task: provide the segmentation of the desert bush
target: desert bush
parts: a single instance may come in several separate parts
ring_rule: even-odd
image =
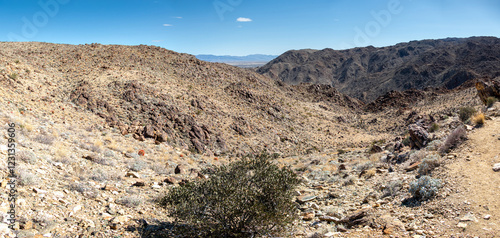
[[[360,172],[371,169],[372,168],[375,166],[373,162],[369,161],[369,162],[364,163],[356,166],[356,170],[359,172]]]
[[[429,151],[437,151],[441,146],[443,142],[440,140],[434,140],[430,142],[429,142],[426,148]]]
[[[20,160],[30,164],[35,164],[37,159],[36,155],[32,151],[28,151],[22,150],[24,151],[19,151],[17,154],[17,158],[20,159]]]
[[[142,204],[142,200],[140,197],[136,196],[125,196],[120,198],[116,201],[116,203],[121,204],[128,207],[136,207]]]
[[[410,152],[409,159],[409,163],[413,163],[418,161],[422,161],[428,154],[429,153],[425,150],[413,150]]]
[[[395,180],[388,183],[383,190],[383,194],[382,197],[395,197],[402,187],[402,183],[401,180]]]
[[[463,107],[459,108],[459,118],[462,122],[466,122],[475,112],[475,109],[471,107]]]
[[[98,194],[98,191],[92,186],[88,184],[82,183],[73,183],[69,185],[69,189],[72,191],[75,191],[80,193],[84,196],[88,198],[96,198]]]
[[[156,163],[149,165],[149,168],[154,171],[159,175],[163,175],[170,174],[171,172],[167,166],[166,167],[164,163]]]
[[[433,132],[435,132],[439,130],[439,124],[438,124],[434,122],[435,123],[432,123],[428,130],[428,131],[432,133]]]
[[[39,179],[37,176],[24,170],[20,170],[17,176],[18,182],[21,186],[26,186],[35,185],[38,183]]]
[[[439,152],[442,153],[447,153],[450,149],[454,148],[460,144],[466,137],[466,129],[462,126],[457,128],[451,133],[448,136],[445,141],[439,149]]]
[[[472,118],[472,122],[478,126],[480,126],[484,125],[485,121],[485,115],[482,113],[481,113],[474,115]]]
[[[227,165],[212,167],[201,172],[210,175],[208,179],[189,182],[182,186],[172,187],[167,194],[158,202],[167,208],[171,217],[175,218],[176,223],[183,222],[185,226],[177,226],[185,236],[192,237],[252,237],[256,235],[265,235],[278,234],[296,218],[296,208],[292,198],[294,190],[300,182],[296,174],[287,167],[280,168],[271,162],[266,152],[254,158],[245,158]]]
[[[54,140],[56,139],[52,136],[50,135],[46,135],[40,134],[38,135],[33,139],[36,141],[40,143],[48,145],[52,145]]]
[[[421,175],[427,175],[431,173],[434,169],[434,168],[439,167],[440,163],[439,162],[439,157],[436,155],[430,155],[426,157],[425,158],[419,166],[418,169],[418,174]]]
[[[139,159],[135,159],[128,163],[128,168],[133,171],[137,172],[142,170],[148,167],[148,163],[146,161]]]
[[[417,200],[418,201],[423,201],[428,200],[436,196],[438,191],[441,186],[441,181],[438,179],[434,179],[429,176],[421,176],[418,180],[411,182],[410,185],[409,191],[413,198]]]
[[[407,136],[407,138],[406,136],[404,140],[403,138],[402,144],[406,146],[410,146],[410,136]]]
[[[488,108],[492,107],[494,103],[498,101],[498,99],[494,97],[488,97],[486,100],[486,104],[487,108]]]
[[[339,155],[346,153],[347,151],[343,149],[338,149],[337,151]]]
[[[90,178],[92,180],[100,182],[107,181],[111,180],[116,181],[121,179],[121,177],[113,173],[109,172],[106,171],[99,168],[91,171]]]
[[[343,186],[347,186],[352,185],[358,180],[353,176],[349,176],[351,175],[347,176],[348,177],[344,178],[343,182]]]

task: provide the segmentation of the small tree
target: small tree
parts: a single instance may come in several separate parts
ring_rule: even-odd
[[[176,227],[184,235],[191,237],[247,237],[257,235],[265,235],[278,234],[296,218],[296,206],[292,199],[294,190],[300,182],[295,173],[288,168],[281,168],[270,162],[268,154],[264,153],[252,159],[245,158],[227,165],[204,170],[210,177],[206,180],[200,180],[188,183],[183,186],[173,187],[159,203],[168,209],[170,215],[176,220],[176,224],[185,223]]]

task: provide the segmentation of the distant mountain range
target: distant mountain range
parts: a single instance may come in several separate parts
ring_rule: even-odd
[[[197,59],[209,62],[214,62],[225,63],[236,66],[243,67],[256,67],[261,66],[267,63],[277,57],[277,55],[273,55],[255,54],[244,56],[238,56],[222,55],[222,56],[206,54],[199,55],[195,55]]]
[[[472,37],[470,38],[451,38],[436,40],[429,40],[413,41],[390,46],[377,48],[372,46],[356,48],[345,50],[335,50],[327,48],[322,50],[291,50],[286,52],[260,68],[256,71],[277,80],[290,84],[308,83],[331,85],[341,92],[364,101],[369,102],[393,90],[402,91],[410,89],[423,89],[427,87],[443,87],[449,89],[456,88],[468,80],[480,77],[488,77],[492,78],[500,76],[500,39],[495,37]]]

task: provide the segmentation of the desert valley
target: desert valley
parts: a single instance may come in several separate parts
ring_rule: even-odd
[[[9,165],[6,159],[1,161],[0,180],[2,202],[0,211],[4,219],[0,225],[1,237],[190,237],[175,230],[178,225],[160,200],[174,188],[211,179],[208,169],[267,153],[278,168],[288,168],[301,180],[292,193],[293,209],[289,212],[296,218],[279,233],[284,237],[500,237],[500,40],[494,36],[413,41],[385,47],[361,47],[344,50],[290,50],[259,67],[247,68],[198,60],[195,56],[148,45],[133,46],[92,44],[73,45],[32,42],[0,42],[0,119],[3,131],[0,141],[2,157],[10,155],[8,128],[15,127],[16,222],[10,226]]]

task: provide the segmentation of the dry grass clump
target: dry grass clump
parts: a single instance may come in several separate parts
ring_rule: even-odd
[[[142,204],[142,201],[143,199],[137,196],[133,195],[131,196],[126,196],[119,198],[116,202],[116,203],[121,204],[128,207],[136,207]]]
[[[485,115],[482,113],[478,113],[480,114],[477,114],[472,117],[472,121],[475,125],[479,126],[483,126],[485,122]]]
[[[55,149],[55,155],[59,158],[63,158],[68,156],[70,152],[67,147],[61,144],[58,144]]]
[[[37,159],[36,155],[32,151],[28,151],[24,150],[23,151],[19,151],[16,156],[20,160],[30,164],[35,164]]]
[[[52,145],[55,139],[55,137],[51,135],[42,134],[38,134],[40,135],[35,136],[34,141],[44,144],[48,145]]]
[[[17,174],[18,183],[22,186],[29,186],[38,184],[38,182],[40,179],[35,175],[23,169],[20,169],[18,175]]]
[[[69,185],[69,189],[72,191],[74,191],[78,192],[84,196],[88,198],[95,198],[98,196],[98,192],[97,189],[89,184],[83,183],[73,183]]]

